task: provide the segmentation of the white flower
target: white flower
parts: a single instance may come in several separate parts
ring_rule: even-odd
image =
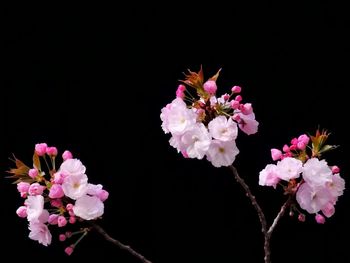
[[[37,196],[28,196],[28,197],[25,202],[25,204],[27,208],[27,218],[29,222],[34,221],[38,219],[41,215],[43,213],[44,201],[44,197],[40,195],[35,195]]]
[[[275,188],[280,180],[278,172],[277,166],[273,164],[268,164],[259,174],[259,185],[264,186],[272,186]]]
[[[97,197],[95,196],[91,196],[85,195],[80,198],[76,200],[75,206],[73,207],[73,211],[75,215],[82,218],[86,220],[90,220],[94,219],[103,215],[104,211],[104,205],[102,201]]]
[[[29,230],[31,231],[29,234],[29,238],[37,241],[45,246],[49,245],[51,244],[52,236],[47,226],[43,223],[39,221],[33,221],[35,222],[30,222],[29,226]]]
[[[85,174],[86,168],[79,159],[66,159],[61,165],[59,171],[66,175],[74,176],[77,175]]]
[[[312,187],[306,182],[299,187],[299,188],[296,194],[296,199],[299,204],[301,208],[305,210],[311,214],[316,213],[322,209],[326,208],[327,204],[333,200],[333,198],[327,188],[323,187],[316,188],[316,189]]]
[[[219,116],[210,121],[208,125],[209,131],[213,138],[223,141],[231,141],[237,138],[238,129],[237,127],[237,123],[233,122],[231,118],[228,119],[224,116]]]
[[[325,186],[326,183],[328,183],[332,182],[332,172],[327,163],[325,160],[320,160],[316,158],[311,158],[304,164],[303,171],[303,178],[311,187]]]
[[[98,193],[102,190],[103,186],[100,184],[97,185],[89,183],[88,185],[87,192],[85,192],[89,195],[94,195],[92,196],[98,195]]]
[[[299,160],[291,157],[287,157],[277,163],[278,174],[279,178],[283,180],[288,181],[291,179],[297,178],[299,177],[302,170],[302,162]]]
[[[170,111],[171,105],[172,104],[168,104],[166,107],[162,108],[160,117],[162,121],[162,125],[161,126],[163,130],[165,133],[169,133],[168,124],[168,116]]]
[[[235,159],[236,156],[239,152],[238,148],[237,148],[234,140],[225,142],[223,141],[217,140],[213,140],[211,144],[207,153],[207,159],[216,167],[224,166],[228,166],[232,164]]]
[[[183,148],[183,149],[181,149],[182,147],[180,147],[180,150],[184,150],[186,151],[187,155],[191,158],[195,158],[202,159],[206,153],[209,148],[211,141],[211,137],[208,132],[207,128],[202,123],[198,123],[190,130],[185,132],[181,137],[181,144],[179,145],[183,145]]]
[[[83,174],[77,174],[77,175],[65,177],[62,187],[64,194],[72,199],[76,200],[77,199],[82,196],[86,194],[88,187],[88,180],[87,175]]]
[[[170,110],[168,111],[166,115],[167,127],[170,132],[174,135],[181,135],[186,131],[192,128],[192,127],[196,122],[197,117],[195,112],[192,110],[187,108],[187,107],[184,101],[178,98],[177,97],[171,104]]]
[[[170,145],[175,148],[179,152],[184,150],[184,146],[182,144],[181,140],[181,136],[177,135],[175,135],[171,137],[169,141]]]

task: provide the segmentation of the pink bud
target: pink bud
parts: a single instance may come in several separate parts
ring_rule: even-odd
[[[66,236],[64,234],[60,234],[59,236],[59,240],[62,242],[66,240]]]
[[[231,95],[225,94],[224,93],[223,98],[225,101],[229,100],[230,96]]]
[[[57,214],[51,214],[50,216],[49,214],[48,222],[50,225],[54,225],[58,224],[58,219],[59,215]]]
[[[67,150],[63,152],[62,157],[64,161],[68,159],[72,159],[73,157],[72,153],[69,151]]]
[[[279,160],[280,160],[282,156],[282,152],[280,150],[276,149],[272,148],[274,149],[271,149],[271,154],[272,158],[274,161]]]
[[[74,224],[76,221],[76,217],[75,216],[71,216],[69,219],[69,223]]]
[[[183,99],[185,96],[184,92],[186,89],[186,87],[184,85],[180,84],[177,89],[176,94],[177,97]]]
[[[57,156],[58,151],[56,147],[47,147],[46,149],[46,153],[50,156]]]
[[[287,152],[291,151],[290,150],[289,146],[285,144],[283,147],[283,152],[287,153]]]
[[[291,141],[292,146],[293,145],[297,145],[298,141],[298,139],[297,138],[293,138]]]
[[[58,219],[58,227],[64,227],[67,223],[67,221],[65,217],[63,216],[59,216]]]
[[[109,194],[106,190],[102,189],[100,192],[99,190],[98,197],[103,203],[106,199],[108,199]]]
[[[332,168],[331,169],[333,174],[339,173],[340,172],[340,168],[337,166],[332,166]]]
[[[58,208],[60,208],[62,206],[62,202],[61,199],[52,199],[51,201],[50,199],[51,206]]]
[[[233,86],[231,89],[232,93],[240,93],[241,91],[241,87],[239,86]]]
[[[23,198],[27,198],[27,193],[23,193],[25,192],[21,193],[20,192],[20,196]]]
[[[20,206],[16,211],[17,215],[22,218],[23,218],[27,217],[27,207],[25,206]]]
[[[54,174],[54,178],[53,180],[55,184],[62,184],[64,182],[64,178],[67,176],[65,175],[61,172],[57,172]]]
[[[28,191],[30,195],[34,196],[38,195],[42,195],[43,192],[46,187],[41,185],[38,183],[34,183],[32,184],[31,184]]]
[[[297,149],[297,145],[292,145],[288,148],[292,151],[293,151]]]
[[[61,185],[59,184],[53,184],[50,189],[49,196],[50,198],[54,199],[58,198],[62,198],[64,195],[64,193]]]
[[[239,95],[235,97],[235,100],[239,102],[243,101],[242,100],[242,96],[240,95]]]
[[[47,144],[45,143],[38,143],[40,144],[36,144],[35,147],[35,151],[38,156],[42,156],[45,155],[47,147]]]
[[[214,95],[216,93],[217,87],[216,82],[213,80],[209,80],[205,82],[203,86],[204,90],[211,95]]]
[[[324,224],[325,223],[325,219],[322,215],[318,214],[316,214],[315,219],[318,224]]]
[[[304,150],[306,148],[306,144],[303,142],[298,141],[297,146],[298,149],[300,150]]]
[[[305,222],[305,215],[303,214],[299,214],[298,216],[298,220],[301,222]]]
[[[241,112],[245,115],[248,115],[252,113],[253,111],[253,109],[251,103],[245,103],[243,106],[242,104],[240,108]]]
[[[232,100],[230,103],[231,108],[235,110],[239,108],[240,106],[240,102],[236,100]]]
[[[36,176],[38,176],[38,170],[36,169],[31,169],[28,171],[28,175],[32,178],[35,179]]]
[[[232,117],[233,120],[237,122],[238,122],[242,119],[241,118],[238,114],[234,114]]]
[[[335,213],[335,209],[333,204],[332,203],[328,203],[322,210],[323,214],[327,217],[329,218],[330,217]]]
[[[27,193],[30,187],[30,184],[26,182],[21,182],[17,184],[17,190],[21,193]]]
[[[305,134],[301,135],[298,137],[298,141],[301,142],[303,142],[306,146],[309,142],[310,138]]]
[[[181,151],[182,154],[184,158],[189,158],[189,157],[186,151]]]
[[[68,211],[72,211],[73,209],[73,204],[70,203],[66,205],[67,212]]]
[[[65,248],[65,250],[64,250],[66,254],[70,256],[73,252],[74,251],[74,247],[72,246],[68,246],[70,247]]]

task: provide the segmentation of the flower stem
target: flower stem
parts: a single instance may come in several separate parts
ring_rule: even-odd
[[[127,251],[130,254],[140,260],[140,262],[145,263],[152,263],[152,262],[148,260],[142,255],[129,246],[122,243],[120,241],[113,238],[105,231],[102,227],[95,223],[91,223],[91,225],[95,231],[99,233],[101,235],[108,241],[112,243],[120,249],[123,250]]]
[[[242,187],[246,193],[247,196],[250,200],[258,215],[260,223],[262,228],[261,230],[264,236],[264,254],[265,252],[264,261],[266,263],[271,263],[271,259],[270,242],[271,236],[279,221],[282,217],[292,201],[292,196],[290,196],[287,200],[282,206],[279,212],[275,218],[271,226],[268,229],[266,218],[264,213],[257,201],[255,197],[250,190],[249,186],[245,183],[245,182],[239,175],[236,169],[233,165],[230,165],[229,168],[232,172],[236,180]]]

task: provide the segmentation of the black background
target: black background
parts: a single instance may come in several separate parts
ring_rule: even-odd
[[[258,134],[250,136],[240,133],[237,142],[240,152],[235,164],[256,195],[270,223],[283,201],[282,193],[271,188],[258,186],[258,172],[270,162],[270,148],[280,148],[292,138],[303,133],[313,133],[319,126],[332,132],[329,143],[341,145],[338,149],[326,156],[330,165],[337,164],[342,168],[342,175],[349,185],[349,150],[347,96],[349,67],[348,10],[343,6],[312,1],[300,4],[254,3],[248,1],[244,3],[183,5],[170,3],[114,6],[91,5],[67,6],[18,5],[5,9],[3,79],[1,91],[1,152],[0,165],[3,175],[12,164],[7,158],[12,154],[30,164],[34,143],[43,142],[57,146],[61,152],[67,148],[86,165],[89,180],[94,183],[102,183],[110,193],[101,225],[113,236],[132,246],[154,262],[263,262],[262,236],[257,216],[227,168],[216,169],[205,161],[183,159],[168,143],[169,136],[164,134],[160,127],[159,111],[174,98],[179,79],[187,69],[197,71],[202,64],[206,77],[213,75],[219,68],[223,68],[218,82],[219,94],[227,92],[234,85],[243,86],[243,100],[253,103],[257,119],[260,123]],[[272,239],[272,262],[349,262],[348,225],[349,191],[337,203],[335,215],[324,225],[317,225],[311,215],[304,224],[286,216],[282,219]],[[27,238],[28,232],[25,220],[18,218],[14,212],[22,202],[15,188],[6,178],[0,181],[2,239],[5,243],[0,248],[2,257],[13,256],[18,260],[34,261],[52,258],[66,261],[99,258],[112,262],[138,262],[127,254],[116,249],[98,236],[90,234],[69,258],[62,252],[65,246],[54,237],[53,245],[46,248]]]

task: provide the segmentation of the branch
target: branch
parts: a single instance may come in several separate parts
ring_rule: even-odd
[[[267,233],[269,237],[270,238],[273,232],[279,221],[284,214],[286,210],[292,201],[293,200],[292,196],[289,196],[289,197],[286,201],[282,206],[279,212],[274,220]]]
[[[100,226],[95,223],[91,223],[92,226],[94,230],[95,230],[101,235],[108,241],[112,243],[116,246],[122,250],[124,250],[138,259],[143,263],[152,263],[152,262],[148,260],[142,255],[137,252],[129,246],[124,244],[117,240],[113,238]]]

